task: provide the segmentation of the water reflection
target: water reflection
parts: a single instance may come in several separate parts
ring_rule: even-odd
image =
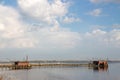
[[[108,69],[108,67],[93,67],[93,70],[96,71],[107,71]]]
[[[18,80],[13,74],[6,72],[4,72],[0,71],[0,80]]]
[[[108,71],[108,67],[88,67],[88,69],[92,69],[94,71]]]
[[[28,70],[15,70],[7,71],[11,74],[17,78],[17,80],[120,80],[120,75],[119,77],[120,72],[120,68],[119,70],[120,64],[110,64],[109,66],[109,70],[108,67],[88,67],[90,68],[86,67],[45,67],[35,68]],[[9,79],[12,80],[16,80],[15,78],[13,79]],[[9,80],[8,78],[7,80]]]

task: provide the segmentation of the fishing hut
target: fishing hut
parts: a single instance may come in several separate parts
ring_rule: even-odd
[[[108,65],[107,61],[103,60],[99,60],[97,61],[93,61],[92,65],[93,63],[93,67],[100,67],[101,68],[108,67]]]
[[[31,67],[32,67],[28,61],[18,61],[14,62],[14,63],[12,67],[12,69],[31,69]]]

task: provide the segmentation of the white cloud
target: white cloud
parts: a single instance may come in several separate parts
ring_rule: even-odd
[[[118,30],[114,29],[114,30],[110,32],[112,39],[111,37],[111,41],[115,40],[115,41],[119,42],[118,44],[120,45],[120,35],[120,30]]]
[[[95,9],[87,14],[90,14],[88,15],[96,16],[96,17],[101,15],[102,11],[101,9]]]
[[[90,0],[90,2],[95,3],[104,3],[102,2],[110,3],[108,2],[120,3],[120,0]]]
[[[69,23],[78,22],[82,21],[78,18],[70,17],[65,17],[63,20],[64,23]]]
[[[57,11],[49,12],[47,10],[48,14],[53,14],[51,15],[49,15],[46,17],[44,16],[43,16],[45,19],[49,16],[51,17],[52,16],[54,21],[54,25],[50,26],[46,25],[46,27],[40,27],[36,29],[38,30],[33,30],[29,31],[28,29],[32,29],[32,27],[37,27],[35,26],[27,26],[27,24],[22,22],[21,19],[21,15],[14,9],[13,8],[1,5],[0,6],[0,43],[0,47],[3,48],[9,47],[10,49],[11,47],[18,48],[31,48],[35,47],[40,48],[72,48],[76,46],[81,46],[81,44],[86,45],[88,45],[88,43],[92,45],[97,46],[98,44],[103,46],[106,45],[115,46],[120,47],[120,31],[118,30],[112,30],[109,32],[98,29],[91,31],[93,32],[88,32],[85,34],[81,34],[78,32],[74,32],[66,28],[64,28],[60,27],[59,23],[55,17],[60,17],[65,15],[66,13],[65,11],[65,13]],[[21,0],[21,3],[19,3],[25,6],[23,7],[26,7],[25,11],[28,10],[26,13],[31,16],[33,16],[33,15],[38,17],[38,18],[42,17],[42,14],[41,13],[37,15],[36,13],[34,14],[30,13],[31,9],[34,6],[32,5],[36,6],[36,5],[39,1],[37,0],[33,1],[33,4],[30,0],[30,3],[29,0],[25,0],[30,4],[25,5]],[[47,4],[50,6],[60,3],[58,4],[65,4],[57,0],[60,2],[55,2],[51,4],[49,4],[43,1],[44,4],[40,4],[43,5]],[[95,15],[97,16],[101,14],[102,13],[98,11],[94,11],[97,13]],[[77,19],[73,18],[73,19],[69,21],[74,21]],[[39,19],[42,21],[44,21],[44,19]],[[38,8],[38,13],[39,13],[39,9]],[[43,12],[47,12],[45,11],[43,10]],[[34,7],[35,9],[37,8],[35,7]],[[67,11],[66,8],[65,10]],[[42,9],[41,7],[40,9]],[[30,12],[29,10],[30,8]],[[36,10],[34,11],[36,12]],[[46,15],[46,13],[44,14]],[[24,0],[23,1],[24,3]],[[56,13],[53,13],[54,12]]]
[[[73,32],[67,29],[63,28],[58,27],[60,28],[58,29],[59,28],[49,27],[44,27],[46,28],[41,28],[38,30],[36,31],[38,32],[30,32],[31,36],[34,36],[39,42],[38,46],[36,47],[45,48],[61,48],[59,49],[64,48],[72,48],[76,46],[77,46],[78,42],[79,44],[81,39],[80,36],[81,35],[77,32]]]
[[[42,21],[46,22],[50,24],[55,24],[57,22],[57,18],[64,16],[68,11],[67,10],[68,6],[67,3],[65,3],[60,0],[55,0],[51,1],[51,3],[47,0],[33,0],[35,1],[27,0],[18,0],[19,8],[20,6],[21,10],[30,16]]]
[[[88,33],[88,32],[83,36],[85,36],[83,40],[86,42],[83,42],[87,44],[88,43],[92,44],[90,45],[92,46],[93,45],[97,47],[97,45],[100,45],[104,47],[106,46],[109,47],[118,47],[119,49],[120,45],[120,30],[112,30],[109,32],[108,32],[98,29],[94,30],[93,31]]]
[[[59,25],[60,24],[56,22],[53,27],[43,27],[37,28],[39,29],[35,31],[33,30],[29,31],[28,29],[29,29],[33,27],[37,27],[33,25],[34,26],[28,26],[24,23],[21,22],[21,17],[19,13],[14,9],[13,8],[1,5],[0,6],[0,14],[1,12],[0,17],[0,47],[3,48],[31,48],[35,47],[42,48],[72,48],[78,44],[80,39],[80,34],[77,32],[73,32],[69,30],[64,28],[60,28]]]
[[[38,42],[37,40],[33,38],[34,39],[30,38],[22,38],[18,39],[15,39],[13,42],[14,46],[13,44],[13,47],[22,48],[33,48],[37,46],[35,45],[39,43]]]
[[[120,29],[120,24],[113,24],[112,26],[113,30],[114,28],[119,29]]]
[[[18,47],[18,45],[17,44],[19,44],[20,43],[20,45],[19,46],[23,45],[22,47],[33,47],[29,45],[26,45],[26,46],[21,43],[20,43],[20,40],[18,39],[23,38],[23,40],[22,40],[24,44],[26,42],[27,44],[30,44],[30,41],[29,40],[31,40],[31,43],[33,43],[34,46],[34,41],[31,40],[31,38],[28,40],[27,38],[27,41],[25,39],[26,32],[25,32],[25,25],[20,21],[20,18],[21,16],[19,14],[16,10],[10,7],[4,6],[3,5],[0,5],[0,12],[1,14],[0,14],[0,47],[3,47],[4,48],[4,47],[15,47],[15,45],[17,45],[16,47]]]
[[[1,37],[6,38],[12,38],[20,36],[23,32],[22,27],[21,29],[22,24],[19,20],[20,15],[19,17],[19,15],[13,8],[7,7],[0,5],[0,14],[1,12],[0,17],[0,29],[1,35],[0,33]]]
[[[5,29],[5,28],[3,24],[0,24],[0,31],[6,30]]]

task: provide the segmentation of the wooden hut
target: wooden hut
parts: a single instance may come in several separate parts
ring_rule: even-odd
[[[99,60],[97,61],[93,61],[93,66],[96,67],[105,68],[103,67],[108,67],[108,65],[107,61],[103,60]]]
[[[30,69],[32,67],[29,63],[28,61],[17,61],[15,62],[14,62],[12,70],[13,69]]]

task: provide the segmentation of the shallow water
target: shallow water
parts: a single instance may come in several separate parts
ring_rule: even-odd
[[[17,80],[120,80],[120,63],[111,63],[113,64],[109,64],[109,68],[107,69],[103,69],[105,70],[101,69],[97,70],[92,68],[84,67],[41,67],[28,70],[10,70],[6,71],[1,70],[1,73],[8,74],[6,75],[14,77],[14,80],[16,79]]]

